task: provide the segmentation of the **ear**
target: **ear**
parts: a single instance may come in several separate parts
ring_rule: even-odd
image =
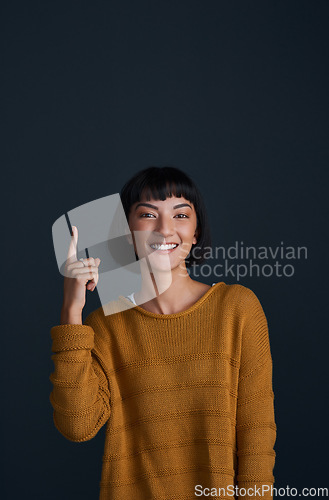
[[[197,228],[194,234],[193,241],[192,239],[192,244],[196,245],[195,244],[197,243],[199,236],[199,232],[200,234],[199,228]]]

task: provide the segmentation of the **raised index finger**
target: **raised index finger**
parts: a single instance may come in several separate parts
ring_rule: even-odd
[[[67,256],[67,262],[66,260],[67,265],[77,260],[77,250],[78,234],[78,230],[76,226],[72,226],[72,230],[73,234],[71,238]]]

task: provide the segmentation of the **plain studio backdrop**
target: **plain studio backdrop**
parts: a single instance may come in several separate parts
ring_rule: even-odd
[[[1,343],[2,392],[2,499],[91,500],[98,498],[105,428],[93,440],[81,444],[69,442],[54,427],[49,396],[52,387],[48,377],[52,371],[50,327],[59,324],[63,281],[56,264],[51,228],[57,218],[80,205],[119,192],[124,182],[138,170],[151,165],[173,165],[183,170],[196,181],[204,197],[212,229],[213,246],[251,246],[307,248],[307,258],[255,260],[257,264],[293,264],[292,276],[247,275],[239,279],[230,272],[225,276],[215,276],[213,266],[223,261],[221,256],[211,262],[210,276],[195,278],[209,284],[213,282],[239,283],[255,291],[268,319],[273,365],[273,383],[277,429],[275,487],[328,487],[327,460],[328,434],[327,220],[328,116],[328,1],[121,1],[1,2],[2,71],[1,84],[3,130],[2,163],[2,307],[3,333]],[[96,292],[88,295],[84,316],[101,305]]]

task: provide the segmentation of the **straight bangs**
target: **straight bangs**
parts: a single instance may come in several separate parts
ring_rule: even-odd
[[[192,203],[196,207],[198,200],[192,184],[190,180],[184,173],[173,167],[150,167],[141,172],[130,180],[123,189],[121,193],[125,193],[125,189],[130,182],[130,189],[126,189],[128,199],[126,201],[127,209],[131,207],[134,203],[140,202],[144,196],[148,202],[151,198],[163,201],[170,197],[183,197]],[[127,218],[130,213],[126,214]],[[124,206],[125,212],[126,207]]]

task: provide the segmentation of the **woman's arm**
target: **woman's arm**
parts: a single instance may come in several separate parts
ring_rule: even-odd
[[[54,410],[53,414],[55,426],[67,439],[78,442],[89,440],[96,435],[99,429],[103,426],[110,416],[110,394],[108,380],[105,374],[103,362],[99,350],[95,349],[94,339],[95,333],[99,327],[95,313],[91,313],[86,319],[84,324],[62,324],[51,328],[53,359],[55,369],[49,378],[54,386],[50,396],[50,400]]]
[[[274,415],[274,396],[272,388],[272,364],[267,321],[261,305],[257,297],[250,289],[246,289],[247,295],[243,308],[244,319],[242,327],[241,359],[239,376],[236,431],[238,467],[237,484],[239,488],[252,488],[251,494],[242,498],[247,499],[253,497],[259,497],[259,490],[262,499],[271,498],[271,487],[274,482],[273,470],[275,461],[275,452],[273,448],[276,440],[276,427]]]

